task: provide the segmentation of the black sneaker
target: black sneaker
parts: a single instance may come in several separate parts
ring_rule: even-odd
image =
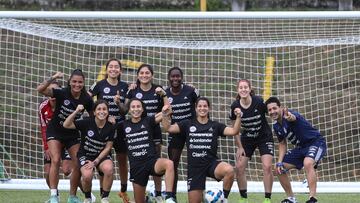
[[[280,202],[282,203],[296,203],[296,202],[289,199],[285,199]]]
[[[311,198],[305,202],[308,203],[316,203],[317,201],[317,199],[313,197],[309,197]]]

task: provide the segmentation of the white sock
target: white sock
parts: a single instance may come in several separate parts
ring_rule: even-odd
[[[57,189],[50,189],[50,193],[52,193],[49,195],[53,196],[57,196]]]

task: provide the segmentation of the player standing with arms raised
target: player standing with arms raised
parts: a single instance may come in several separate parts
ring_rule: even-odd
[[[68,199],[68,203],[78,203],[82,201],[76,196],[77,188],[79,185],[80,179],[79,162],[78,164],[77,154],[80,144],[80,136],[77,130],[71,130],[63,128],[63,123],[70,114],[75,111],[78,105],[82,104],[90,115],[92,114],[92,110],[93,102],[91,98],[87,93],[85,89],[85,77],[83,73],[80,69],[75,69],[72,73],[68,81],[68,86],[64,88],[48,88],[49,85],[55,80],[63,77],[64,73],[58,72],[42,83],[37,88],[38,92],[46,96],[56,98],[56,106],[53,118],[50,122],[47,129],[47,141],[50,151],[51,164],[49,173],[50,191],[51,192],[50,199],[50,203],[58,203],[57,193],[58,193],[57,189],[59,180],[59,173],[61,152],[64,147],[67,149],[71,157],[73,169],[70,179],[70,195]],[[76,115],[76,119],[81,118],[82,112]]]

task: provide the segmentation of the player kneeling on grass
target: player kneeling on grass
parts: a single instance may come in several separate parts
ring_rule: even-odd
[[[280,182],[288,197],[288,198],[282,201],[282,203],[292,203],[297,202],[294,196],[289,179],[286,173],[289,169],[295,168],[299,170],[303,168],[305,169],[310,192],[310,199],[305,203],[313,203],[317,202],[316,196],[316,187],[317,177],[315,169],[316,169],[318,164],[326,152],[326,144],[325,140],[318,130],[316,129],[297,112],[293,111],[281,106],[279,99],[275,97],[271,97],[264,103],[266,104],[269,116],[274,120],[273,128],[275,133],[279,140],[279,154],[278,161],[276,165],[276,170]],[[287,139],[296,147],[287,151]]]
[[[107,102],[103,100],[98,100],[94,106],[94,116],[74,121],[76,114],[80,113],[85,108],[81,105],[78,105],[75,111],[71,114],[68,117],[64,122],[63,127],[70,129],[78,129],[81,133],[81,140],[80,147],[77,157],[78,155],[82,180],[82,185],[85,196],[84,203],[91,203],[91,193],[92,181],[94,174],[94,170],[96,167],[98,171],[103,173],[103,190],[101,202],[104,203],[109,203],[109,194],[113,181],[113,175],[114,171],[113,162],[110,154],[114,138],[115,126],[108,121],[109,110]]]
[[[154,130],[157,125],[162,119],[162,112],[158,113],[154,116],[147,117],[144,104],[140,99],[134,98],[129,101],[128,113],[129,112],[131,118],[120,123],[118,129],[118,135],[117,139],[124,139],[127,146],[130,169],[130,181],[133,183],[134,197],[136,203],[145,203],[145,192],[147,183],[150,175],[157,176],[165,175],[166,197],[166,203],[175,203],[173,190],[174,176],[174,168],[172,160],[158,157],[160,156],[156,153],[155,144],[153,140],[154,136]],[[162,108],[169,108],[169,104]]]
[[[207,98],[201,97],[197,99],[195,106],[196,118],[181,121],[172,125],[170,116],[171,110],[169,109],[162,112],[164,113],[162,123],[165,130],[170,133],[179,133],[178,136],[185,136],[187,148],[188,170],[187,178],[188,182],[188,199],[190,203],[198,203],[202,202],[203,191],[205,190],[206,177],[211,177],[218,181],[223,180],[223,190],[226,203],[234,180],[234,168],[229,164],[219,160],[217,156],[218,140],[219,136],[234,136],[239,133],[241,125],[241,121],[240,117],[242,113],[239,108],[234,109],[234,113],[236,116],[236,120],[233,127],[228,127],[224,124],[209,119],[210,104]]]

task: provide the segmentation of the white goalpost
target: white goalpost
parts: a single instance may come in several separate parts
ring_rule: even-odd
[[[97,79],[108,58],[120,58],[125,67],[121,80],[131,83],[135,81],[137,66],[142,63],[152,64],[154,68],[154,83],[167,86],[167,71],[174,66],[180,66],[184,71],[184,81],[197,87],[201,95],[209,98],[212,106],[212,119],[229,124],[228,113],[232,102],[235,98],[237,81],[242,78],[250,79],[256,94],[266,98],[271,95],[279,97],[287,107],[295,109],[305,116],[325,136],[328,147],[327,155],[319,166],[318,175],[319,179],[318,193],[360,192],[360,61],[360,12],[158,12],[12,12],[0,12],[0,182],[0,189],[47,189],[43,176],[43,152],[37,112],[38,105],[43,98],[36,90],[36,86],[46,78],[58,70],[65,73],[63,85],[73,69],[81,68],[86,75],[86,87],[89,88]],[[258,151],[248,165],[248,192],[263,192],[261,163]],[[221,138],[218,154],[221,159],[235,165],[235,146],[233,138]],[[295,192],[307,192],[304,171],[291,171],[291,177]],[[179,168],[179,191],[186,191],[186,149],[184,151]],[[163,134],[164,144],[162,156],[167,157],[167,135]],[[68,180],[63,176],[59,188],[68,189]],[[279,183],[275,180],[273,192],[283,192]],[[218,183],[209,181],[206,187],[219,187]],[[117,191],[120,186],[119,181],[115,181],[112,190]],[[98,189],[98,181],[94,180],[94,190]],[[238,191],[235,183],[232,190]],[[115,179],[119,180],[117,170]]]

